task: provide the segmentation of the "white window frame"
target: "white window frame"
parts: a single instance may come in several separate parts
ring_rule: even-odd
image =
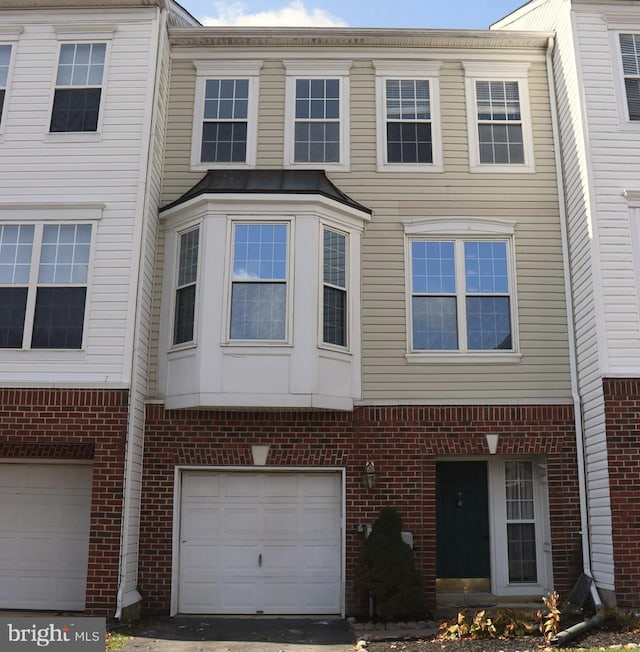
[[[111,48],[111,42],[117,26],[104,25],[97,29],[95,25],[88,25],[83,28],[80,24],[72,26],[55,26],[58,45],[57,45],[50,92],[48,119],[46,125],[45,141],[79,142],[92,141],[100,141],[102,137],[106,99],[110,66]],[[102,79],[100,101],[96,131],[68,131],[54,132],[50,131],[55,95],[57,88],[57,77],[62,45],[75,44],[93,44],[96,43],[105,43],[105,56]]]
[[[435,362],[452,363],[518,363],[521,358],[519,347],[516,268],[515,261],[515,222],[486,218],[473,218],[457,217],[441,218],[425,218],[404,222],[405,246],[406,329],[407,351],[405,357],[408,362],[413,363]],[[458,336],[459,350],[433,350],[413,349],[413,320],[412,307],[413,267],[411,245],[416,240],[466,241],[475,240],[504,241],[507,245],[507,254],[510,306],[512,349],[503,351],[489,350],[468,350],[462,346],[466,343],[466,321],[458,311]],[[456,260],[457,278],[464,278],[464,261],[457,255]],[[464,286],[458,286],[456,293],[458,306],[467,295]]]
[[[55,219],[56,212],[47,219],[22,219],[1,220],[2,225],[27,226],[34,226],[34,231],[28,284],[19,284],[27,287],[27,299],[23,327],[22,347],[18,348],[0,348],[0,355],[18,351],[29,351],[36,355],[48,354],[45,352],[58,351],[72,354],[85,351],[89,321],[89,311],[94,263],[97,221],[87,214],[84,218],[73,219],[69,217]],[[64,287],[77,285],[85,288],[85,302],[83,320],[82,342],[79,348],[32,347],[32,343],[37,295],[39,287]],[[57,284],[42,283],[38,281],[43,239],[43,231],[45,226],[74,226],[87,225],[91,226],[91,234],[89,254],[89,260],[87,264],[87,279],[84,284],[66,283]],[[89,209],[89,213],[100,209]]]
[[[11,48],[10,52],[9,63],[7,74],[6,85],[2,87],[5,91],[5,95],[2,110],[0,117],[0,142],[2,142],[7,120],[8,106],[14,66],[15,65],[17,44],[19,38],[23,31],[23,27],[0,27],[0,45],[7,45]]]
[[[475,173],[535,173],[534,153],[530,104],[528,88],[528,71],[530,67],[530,63],[473,62],[465,61],[463,65],[465,76],[470,172]],[[493,164],[480,162],[478,123],[478,111],[476,91],[476,81],[503,82],[516,82],[518,86],[521,118],[524,158],[524,164]]]
[[[350,278],[351,240],[352,232],[348,231],[333,224],[323,221],[319,226],[320,267],[318,272],[319,286],[319,300],[318,346],[344,353],[350,350],[352,337],[351,330],[352,319],[351,310],[351,282]],[[331,343],[324,340],[324,287],[338,287],[324,281],[324,231],[331,231],[345,237],[345,337],[346,343],[342,345]]]
[[[223,316],[224,322],[221,332],[225,335],[222,344],[235,347],[274,347],[291,346],[292,342],[293,296],[293,285],[292,272],[294,268],[294,246],[295,238],[293,217],[284,215],[275,216],[263,215],[229,215],[227,219],[227,241],[225,270],[227,274],[225,308]],[[231,337],[231,322],[234,254],[235,232],[235,225],[250,224],[285,225],[287,229],[287,253],[285,286],[285,313],[284,317],[285,337],[277,340],[265,339],[235,339]]]
[[[377,127],[377,170],[383,172],[443,172],[441,135],[439,77],[441,62],[433,61],[412,61],[373,61],[376,77]],[[428,81],[429,85],[430,101],[432,149],[432,163],[404,163],[388,162],[386,99],[386,80],[397,80]]]
[[[178,350],[190,348],[197,346],[198,332],[201,279],[201,272],[203,241],[203,226],[201,221],[180,228],[172,233],[174,254],[174,266],[171,311],[171,317],[169,333],[169,350]],[[177,308],[177,303],[178,291],[183,288],[179,284],[181,241],[182,236],[193,231],[198,231],[198,248],[196,278],[193,284],[195,285],[194,316],[193,332],[191,340],[175,344],[175,323]]]
[[[191,171],[205,171],[211,169],[246,168],[255,168],[257,159],[257,132],[258,112],[259,76],[262,65],[262,61],[255,60],[213,61],[208,60],[204,61],[197,60],[193,62],[196,71],[196,80],[194,102],[191,151]],[[201,153],[204,118],[204,105],[206,82],[213,79],[220,80],[227,80],[248,79],[249,91],[247,114],[247,133],[246,156],[244,162],[201,162]]]
[[[616,17],[612,23],[608,25],[609,29],[609,42],[613,72],[613,79],[616,97],[616,106],[618,117],[618,128],[625,130],[640,130],[640,120],[631,120],[629,115],[621,48],[620,39],[620,34],[630,34],[640,36],[640,23],[636,22],[638,17],[629,16],[629,25],[621,24],[619,17]]]
[[[286,74],[285,111],[284,156],[284,167],[290,169],[323,169],[329,171],[348,171],[350,167],[350,92],[349,73],[352,61],[332,60],[317,61],[307,60],[284,60]],[[340,105],[339,127],[340,147],[340,156],[338,162],[295,162],[295,123],[296,79],[337,79],[339,83]]]

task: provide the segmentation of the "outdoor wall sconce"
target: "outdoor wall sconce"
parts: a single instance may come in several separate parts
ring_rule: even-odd
[[[374,489],[376,485],[376,471],[374,462],[369,461],[365,466],[363,472],[363,480],[365,488]]]

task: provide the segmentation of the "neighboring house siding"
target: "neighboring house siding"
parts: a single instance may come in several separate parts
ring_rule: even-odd
[[[599,185],[596,164],[598,146],[610,151],[610,142],[594,131],[604,114],[611,123],[607,131],[617,124],[615,96],[605,24],[597,11],[588,15],[572,12],[570,3],[565,0],[532,3],[532,10],[519,12],[517,18],[503,20],[499,26],[506,29],[555,29],[556,37],[553,61],[562,152],[570,254],[570,261],[575,322],[578,379],[583,411],[588,502],[593,574],[600,588],[614,590],[612,522],[608,469],[604,399],[602,376],[609,364],[607,352],[612,353],[612,334],[604,325],[611,323],[611,317],[603,317],[613,308],[612,301],[628,305],[630,261],[628,244],[621,248],[617,235],[629,229],[627,224],[620,224],[620,217],[612,223],[602,218],[603,197],[591,190]],[[626,317],[614,308],[620,323],[615,329],[620,333],[629,327],[635,308]],[[624,204],[620,189],[617,197],[610,198],[614,205]],[[609,262],[598,263],[607,248]],[[582,98],[587,98],[587,107],[595,100],[590,109],[583,110]],[[627,277],[620,287],[620,276]],[[619,169],[619,179],[625,174]]]
[[[539,54],[529,70],[529,80],[536,172],[532,174],[470,174],[469,169],[464,83],[461,61],[478,53],[446,51],[440,72],[440,87],[444,173],[422,172],[376,172],[376,132],[375,77],[372,59],[385,59],[383,51],[375,57],[345,50],[332,55],[353,61],[350,72],[350,101],[351,171],[329,173],[329,177],[346,193],[373,210],[373,221],[367,225],[362,242],[362,265],[363,400],[368,403],[434,402],[571,402],[567,348],[565,306],[557,193],[545,64]],[[517,299],[522,359],[516,364],[406,363],[406,284],[403,221],[421,217],[457,217],[488,217],[515,222]],[[176,46],[174,54],[165,165],[164,203],[175,199],[201,179],[203,173],[189,172],[195,72],[192,62],[183,58],[184,53]],[[282,168],[283,149],[285,73],[281,61],[267,51],[249,51],[245,56],[264,61],[260,76],[258,152],[257,167]],[[427,54],[436,62],[443,52],[436,50]],[[484,53],[488,61],[501,58]]]
[[[0,153],[0,209],[4,218],[18,219],[28,207],[36,209],[45,220],[49,207],[91,204],[103,205],[101,218],[97,223],[87,294],[88,306],[84,352],[0,351],[0,383],[22,385],[59,382],[81,384],[121,385],[130,383],[132,335],[129,329],[132,306],[132,269],[139,252],[135,247],[134,222],[141,209],[138,182],[146,146],[142,140],[151,38],[154,24],[148,11],[96,11],[88,18],[86,14],[70,10],[39,11],[36,21],[25,20],[25,13],[5,13],[3,25],[21,25],[24,29],[17,42],[12,81],[5,104],[6,119]],[[67,31],[78,26],[77,40],[86,39],[91,30],[102,34],[106,26],[115,28],[107,41],[109,53],[103,79],[102,123],[98,133],[49,134],[52,96],[58,57],[58,42],[54,26],[62,27]],[[100,35],[89,40],[101,41]]]

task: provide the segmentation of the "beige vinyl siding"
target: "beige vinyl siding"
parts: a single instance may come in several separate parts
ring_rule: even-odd
[[[362,242],[362,299],[363,401],[369,403],[392,402],[571,402],[558,201],[545,65],[542,50],[519,52],[518,61],[532,54],[529,82],[534,138],[536,172],[532,174],[469,173],[465,94],[462,63],[466,56],[478,58],[478,53],[447,49],[440,71],[441,119],[445,173],[420,172],[394,173],[376,171],[376,123],[375,78],[371,55],[346,48],[331,55],[353,61],[350,73],[350,105],[351,171],[327,173],[334,183],[351,197],[373,210],[373,220],[366,227]],[[408,363],[405,357],[407,346],[404,221],[419,217],[492,217],[515,222],[516,266],[521,362],[514,364],[469,364]],[[163,193],[163,202],[172,201],[196,183],[203,174],[189,172],[195,71],[191,62],[182,58],[183,52],[176,46],[173,67]],[[244,56],[264,61],[260,76],[258,167],[282,167],[285,77],[282,62],[263,50],[246,52]],[[509,56],[498,52],[481,52],[486,61],[502,61]],[[439,60],[438,50],[413,54]],[[376,53],[375,59],[385,59],[386,50]],[[216,56],[224,58],[225,54],[216,48]],[[324,57],[320,49],[316,59]]]
[[[592,175],[588,155],[594,156],[593,132],[588,131],[592,121],[586,122],[581,104],[582,90],[579,80],[598,57],[605,59],[598,66],[609,66],[610,56],[600,48],[596,58],[591,50],[591,35],[579,46],[575,39],[590,22],[592,28],[599,22],[598,32],[606,32],[603,21],[590,16],[588,20],[578,17],[574,27],[570,4],[561,0],[533,3],[533,10],[518,13],[521,18],[504,24],[505,29],[555,29],[557,34],[554,55],[554,71],[563,161],[576,337],[579,390],[583,405],[583,420],[587,477],[587,498],[589,511],[593,574],[599,587],[614,590],[612,533],[602,375],[600,354],[606,347],[602,324],[603,306],[598,299],[604,291],[596,288],[600,283],[597,264],[599,253],[595,240],[602,227],[602,215],[592,205],[589,188],[596,180]],[[611,97],[614,92],[611,79],[603,86],[602,76],[598,74],[598,86]],[[609,117],[617,125],[617,116]],[[586,137],[591,144],[587,151]]]
[[[48,134],[58,54],[58,41],[52,24],[68,28],[78,25],[78,40],[82,40],[88,16],[73,10],[3,13],[3,26],[19,25],[24,29],[15,45],[12,83],[7,92],[5,127],[0,152],[0,206],[39,204],[46,219],[48,205],[103,204],[102,218],[97,224],[87,299],[88,309],[85,325],[85,352],[0,351],[0,384],[129,384],[130,368],[126,353],[131,347],[132,334],[128,328],[132,294],[131,270],[138,252],[133,250],[135,220],[141,209],[138,193],[141,161],[147,145],[142,141],[152,20],[157,10],[120,10],[92,11],[92,25],[116,27],[110,42],[110,56],[105,72],[102,128],[98,139],[93,134],[55,137]],[[20,209],[11,216],[20,220]]]

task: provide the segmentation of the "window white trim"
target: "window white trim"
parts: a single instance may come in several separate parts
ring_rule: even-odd
[[[255,214],[251,215],[227,215],[227,239],[225,267],[226,280],[224,290],[226,294],[224,304],[222,333],[224,338],[221,345],[236,347],[267,347],[292,346],[293,318],[293,286],[292,271],[295,267],[294,255],[296,250],[292,243],[295,243],[294,216],[280,215],[276,216]],[[286,264],[285,314],[284,318],[285,334],[284,339],[236,339],[231,337],[231,312],[233,280],[235,226],[240,224],[254,224],[285,225],[287,230],[286,253],[287,257]]]
[[[616,107],[618,118],[618,125],[620,129],[627,130],[640,130],[640,120],[631,120],[629,116],[624,70],[623,68],[620,35],[625,34],[640,35],[640,25],[636,22],[630,22],[629,26],[625,27],[618,24],[614,30],[610,24],[609,35],[609,43],[613,73],[613,80],[616,97]]]
[[[2,141],[7,119],[8,107],[11,94],[10,92],[12,81],[13,73],[16,57],[16,44],[23,30],[22,26],[15,29],[0,27],[0,45],[8,45],[10,48],[9,62],[8,66],[6,84],[1,87],[5,92],[2,108],[2,113],[0,117],[0,143]]]
[[[470,172],[475,173],[535,173],[534,154],[530,105],[528,87],[528,71],[531,63],[487,62],[464,61],[467,114]],[[518,82],[524,156],[524,164],[489,164],[480,162],[478,126],[478,111],[476,91],[476,81]]]
[[[21,347],[12,347],[0,348],[0,354],[4,354],[17,351],[26,351],[43,352],[45,356],[57,351],[72,354],[77,354],[86,350],[87,332],[89,324],[89,310],[92,284],[97,233],[97,219],[93,219],[88,215],[74,219],[68,216],[64,219],[53,220],[47,219],[28,219],[26,214],[20,215],[21,219],[15,215],[13,220],[2,220],[2,211],[0,211],[0,219],[2,225],[23,226],[33,226],[33,239],[31,245],[31,257],[29,263],[29,277],[27,282],[15,284],[19,287],[25,287],[27,291],[25,310],[23,322],[22,343]],[[38,290],[50,287],[85,287],[85,293],[82,336],[79,348],[33,347],[33,337]],[[91,227],[91,233],[89,241],[89,255],[87,263],[87,279],[83,282],[45,282],[39,280],[43,241],[43,232],[47,226],[80,226],[87,225]],[[12,285],[3,283],[1,287],[12,287]]]
[[[516,270],[515,259],[515,222],[490,218],[446,217],[412,219],[404,222],[405,242],[405,271],[407,347],[405,358],[408,363],[467,363],[500,364],[519,363],[521,359],[519,347]],[[509,287],[511,330],[512,348],[504,351],[486,350],[466,350],[466,319],[461,319],[464,313],[458,313],[458,338],[459,350],[435,350],[413,349],[413,318],[412,301],[413,279],[412,275],[413,265],[411,243],[417,240],[455,241],[457,278],[464,278],[464,260],[459,256],[460,243],[466,240],[488,240],[505,242],[507,250],[507,268]],[[466,290],[458,282],[456,294],[458,304],[466,295]]]
[[[352,326],[351,301],[352,292],[350,274],[351,262],[351,232],[340,228],[324,220],[319,223],[319,232],[318,245],[320,249],[318,277],[319,285],[318,295],[319,299],[318,320],[318,347],[343,353],[348,352],[351,346],[352,336],[351,330]],[[345,282],[343,290],[345,294],[345,345],[333,344],[324,340],[324,287],[338,287],[324,281],[324,237],[325,231],[330,231],[345,238]]]
[[[205,171],[209,169],[219,169],[232,167],[241,168],[255,168],[257,158],[257,131],[258,115],[259,75],[263,62],[258,60],[240,61],[233,60],[221,61],[197,60],[192,62],[196,70],[196,80],[194,102],[191,151],[191,171]],[[244,162],[201,162],[201,152],[204,117],[204,104],[206,81],[211,79],[229,80],[234,79],[248,79],[249,93],[247,112],[247,132],[246,157]]]
[[[174,270],[173,275],[172,300],[171,306],[168,350],[174,351],[196,347],[198,342],[198,330],[201,283],[201,278],[203,227],[202,220],[183,226],[171,233],[172,240],[171,244],[173,253],[172,257]],[[196,277],[194,282],[195,288],[193,327],[193,331],[191,340],[175,344],[175,324],[179,284],[181,241],[182,236],[193,231],[198,231],[198,247]]]
[[[78,26],[74,26],[68,33],[62,29],[58,35],[58,43],[55,66],[53,66],[53,72],[49,102],[48,120],[46,124],[45,141],[64,142],[75,142],[100,141],[102,138],[104,115],[110,65],[111,49],[111,40],[115,29],[106,28],[100,31],[94,31],[89,34],[82,32],[79,38]],[[102,74],[100,99],[96,131],[69,131],[51,132],[51,123],[56,92],[58,88],[57,79],[61,53],[63,45],[76,44],[98,44],[105,43],[105,55]],[[59,88],[76,88],[76,86],[63,86]]]
[[[338,60],[318,60],[314,61],[298,60],[284,60],[286,74],[285,109],[284,158],[284,167],[300,169],[322,169],[330,171],[348,171],[350,167],[350,87],[349,72],[353,62]],[[295,162],[295,117],[296,83],[297,78],[310,79],[338,79],[339,85],[340,112],[339,121],[340,153],[339,162],[319,162],[301,163]]]
[[[438,61],[374,61],[376,81],[377,169],[383,172],[439,172],[443,170],[440,117],[439,72],[442,63]],[[430,104],[430,117],[432,144],[432,163],[389,163],[387,159],[387,152],[386,81],[391,79],[408,80],[425,80],[429,82]]]

